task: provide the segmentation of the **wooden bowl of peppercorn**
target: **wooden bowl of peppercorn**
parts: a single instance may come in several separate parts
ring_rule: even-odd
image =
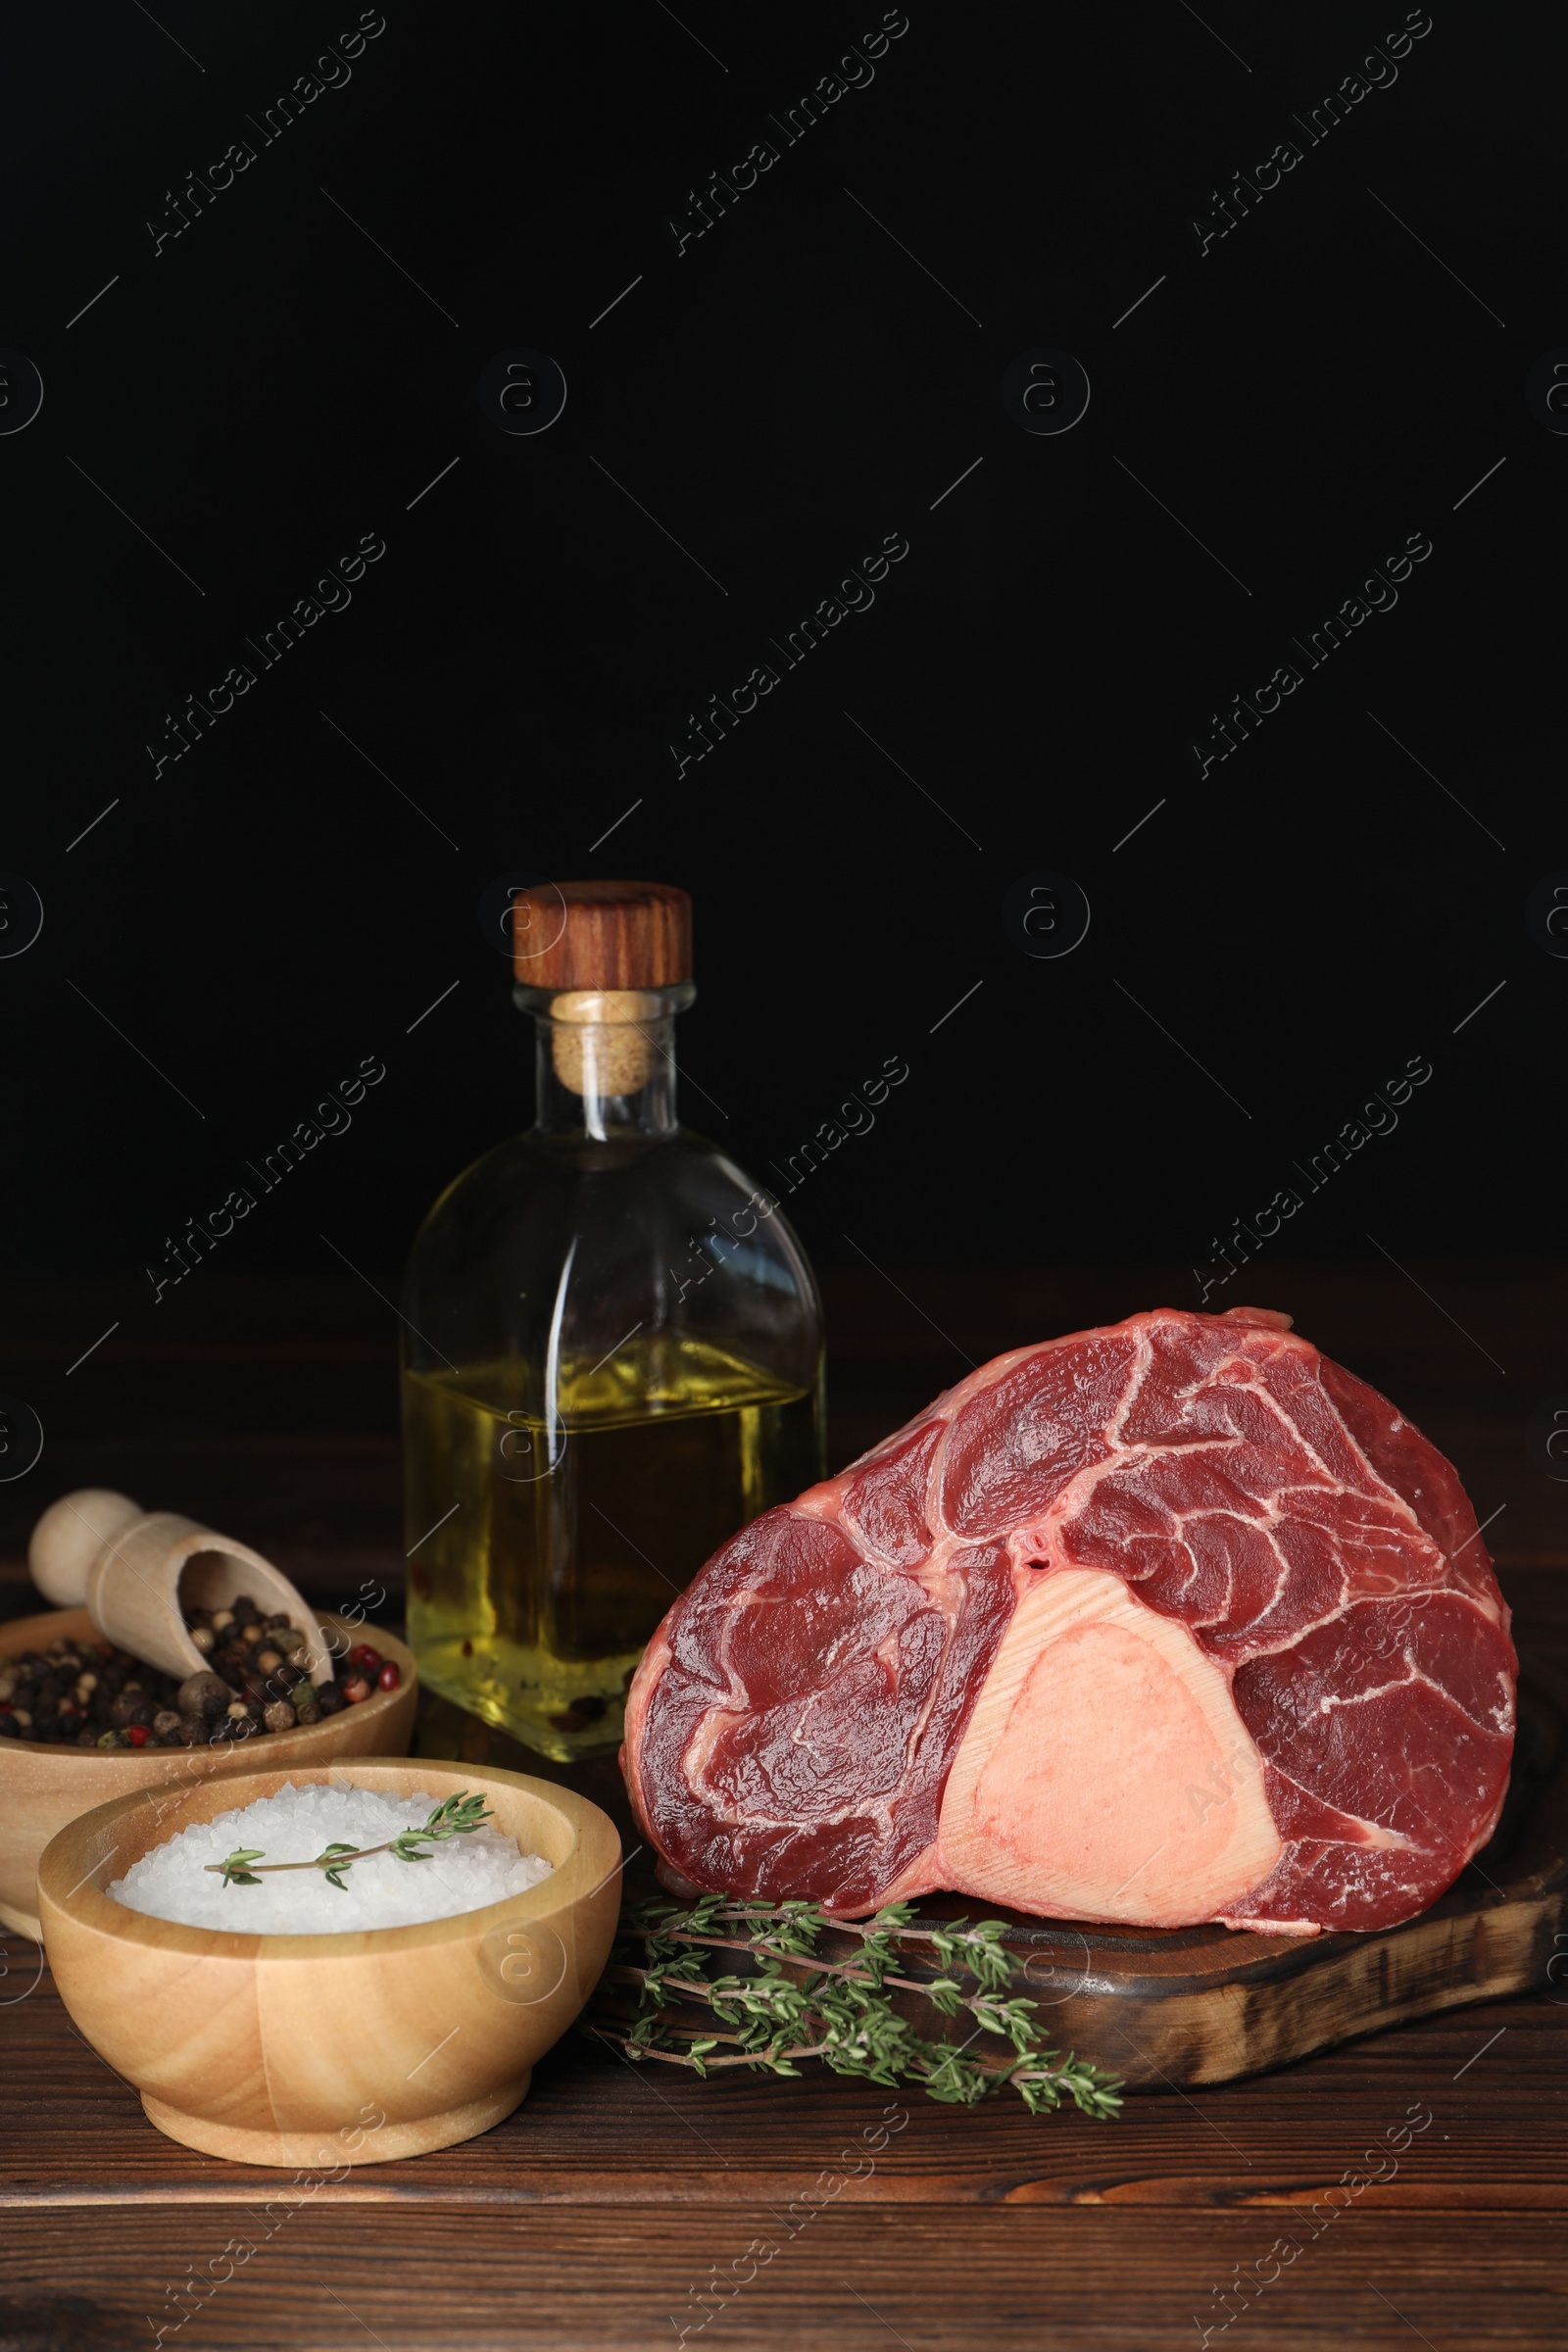
[[[80,1745],[71,1740],[0,1736],[0,1927],[40,1938],[36,1886],[38,1860],[52,1838],[75,1817],[112,1799],[170,1783],[180,1789],[215,1774],[311,1766],[353,1755],[406,1754],[412,1738],[417,1695],[416,1660],[401,1642],[376,1628],[374,1649],[399,1672],[396,1688],[371,1690],[355,1703],[339,1702],[317,1721],[265,1732],[248,1708],[249,1731],[211,1738],[215,1719],[201,1744],[164,1744]],[[83,1659],[101,1646],[85,1608],[48,1612],[0,1625],[0,1690],[26,1653],[46,1654],[56,1642],[72,1644],[68,1655]],[[325,1615],[318,1620],[339,1666],[337,1688],[341,1693],[350,1681],[354,1649],[363,1642],[364,1629]],[[150,1688],[165,1679],[140,1668]],[[15,1688],[0,1704],[15,1711]]]
[[[140,2092],[147,2118],[170,2137],[212,2156],[258,2165],[335,2168],[391,2161],[457,2144],[496,2126],[527,2095],[533,2066],[579,2016],[609,1957],[620,1904],[620,1837],[605,1811],[569,1788],[493,1766],[361,1758],[298,1773],[259,1769],[255,1747],[243,1777],[121,1798],[69,1825],[51,1843],[39,1867],[38,1893],[49,1964],[64,2004],[91,2046]],[[106,1890],[138,1860],[188,1827],[275,1792],[287,1779],[411,1794],[482,1795],[496,1829],[553,1866],[548,1877],[494,1903],[416,1924],[293,1935],[244,1932],[243,1895],[235,1895],[235,1933],[180,1924],[120,1903]]]

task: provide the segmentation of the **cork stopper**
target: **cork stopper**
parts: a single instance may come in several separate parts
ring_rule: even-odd
[[[551,1004],[552,1057],[557,1076],[571,1092],[581,1095],[625,1095],[641,1089],[652,1067],[655,1048],[650,1024],[660,1011],[659,997],[637,991],[573,991],[557,994]]]
[[[653,1066],[658,1045],[651,1026],[663,1008],[656,992],[689,980],[692,966],[690,899],[677,886],[609,880],[544,885],[514,894],[513,921],[514,971],[529,989],[555,992],[550,1006],[553,1068],[563,1085],[578,1095],[626,1095],[642,1088]]]

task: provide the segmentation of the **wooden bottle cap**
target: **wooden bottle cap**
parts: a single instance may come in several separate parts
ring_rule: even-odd
[[[634,991],[669,987],[692,976],[691,901],[678,886],[620,880],[590,880],[538,886],[517,892],[513,899],[514,964],[516,979],[528,987],[556,991]]]

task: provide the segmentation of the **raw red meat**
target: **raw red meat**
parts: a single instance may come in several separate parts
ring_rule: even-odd
[[[721,1547],[667,1614],[632,1683],[622,1762],[634,1806],[671,1883],[772,1898],[805,1897],[847,1917],[940,1887],[1052,1916],[1179,1927],[1208,1920],[1283,1933],[1384,1928],[1418,1913],[1446,1888],[1494,1829],[1508,1781],[1516,1669],[1506,1609],[1456,1472],[1395,1408],[1262,1309],[1217,1317],[1162,1310],[995,1358],[845,1472],[756,1521]]]

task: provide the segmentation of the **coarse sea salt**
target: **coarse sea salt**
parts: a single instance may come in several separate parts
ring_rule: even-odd
[[[323,1872],[297,1870],[262,1876],[254,1886],[229,1885],[205,1866],[222,1861],[237,1848],[261,1848],[264,1863],[307,1862],[337,1841],[359,1848],[377,1845],[424,1823],[439,1800],[422,1790],[403,1798],[353,1784],[288,1784],[274,1793],[185,1829],[153,1848],[107,1887],[112,1898],[142,1913],[182,1924],[245,1934],[312,1935],[412,1925],[466,1913],[529,1888],[551,1875],[553,1865],[538,1855],[523,1855],[516,1842],[488,1825],[428,1845],[428,1859],[408,1863],[387,1852],[369,1856],[346,1869],[342,1890],[328,1884]]]

